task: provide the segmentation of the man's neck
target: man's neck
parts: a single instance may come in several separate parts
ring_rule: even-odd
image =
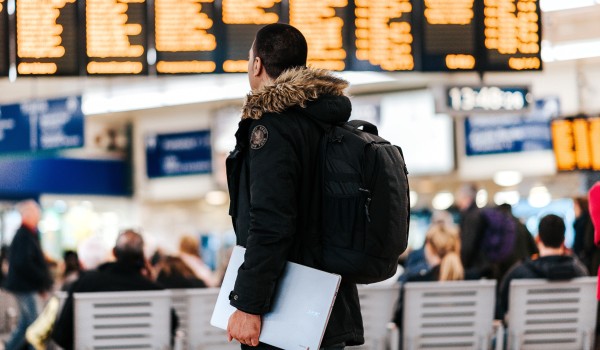
[[[37,233],[37,229],[36,225],[33,225],[29,223],[24,222],[23,221],[22,226],[26,228],[30,231],[35,233],[36,231]]]
[[[539,251],[539,255],[540,257],[551,256],[564,255],[564,249],[563,247],[557,248],[553,248],[544,246],[540,243],[538,246]]]

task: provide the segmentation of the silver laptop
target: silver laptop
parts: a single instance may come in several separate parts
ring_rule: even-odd
[[[319,349],[337,293],[341,279],[340,276],[297,264],[288,262],[276,290],[271,311],[263,316],[261,333],[259,338],[260,342],[288,350],[298,350],[302,349],[315,350]],[[244,260],[245,247],[236,246],[233,251],[211,319],[211,325],[226,330],[230,316],[236,309],[229,304],[229,294],[233,290],[238,270]]]

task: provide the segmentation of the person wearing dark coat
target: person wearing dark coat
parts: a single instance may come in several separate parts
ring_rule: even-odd
[[[196,277],[194,273],[185,263],[181,258],[173,256],[165,256],[159,263],[159,270],[157,278],[157,283],[168,289],[206,288],[207,286],[204,281]]]
[[[41,210],[38,204],[31,199],[17,204],[17,209],[21,215],[22,224],[16,233],[10,246],[9,265],[8,274],[3,286],[15,296],[19,307],[19,320],[16,328],[9,338],[5,345],[5,350],[12,350],[19,349],[26,344],[25,333],[28,326],[36,320],[38,313],[36,299],[37,294],[44,296],[52,287],[53,281],[40,244],[39,234],[37,227],[41,217]]]
[[[510,285],[511,281],[515,279],[533,279],[566,280],[578,277],[587,276],[588,272],[583,264],[576,258],[565,254],[564,242],[565,238],[565,225],[563,219],[555,215],[551,214],[542,218],[539,224],[538,242],[539,256],[536,260],[528,260],[520,264],[515,265],[506,275],[502,281],[499,294],[497,300],[496,315],[496,319],[503,320],[508,310]]]
[[[466,271],[472,275],[478,275],[482,277],[491,277],[491,273],[489,263],[483,254],[481,248],[484,230],[484,223],[479,209],[476,204],[476,198],[477,188],[471,184],[465,184],[457,191],[456,198],[456,204],[460,212],[460,221],[459,221],[461,245],[461,260]]]
[[[237,309],[229,319],[228,332],[229,338],[239,340],[243,349],[258,345],[258,349],[273,349],[267,345],[258,343],[261,325],[261,316],[271,309],[275,288],[287,260],[319,269],[321,257],[320,243],[322,214],[321,195],[321,178],[317,175],[320,139],[325,129],[331,125],[348,121],[351,111],[350,99],[343,93],[349,83],[326,71],[306,67],[307,49],[306,40],[296,28],[283,24],[271,24],[259,30],[249,54],[249,79],[252,90],[247,97],[242,112],[242,117],[236,136],[237,144],[227,160],[228,185],[230,196],[230,209],[238,245],[246,247],[245,260],[239,270],[234,288],[230,294],[230,303]],[[362,319],[356,284],[342,280],[322,342],[323,349],[338,349],[364,343]]]
[[[97,292],[136,291],[161,290],[165,288],[151,280],[148,264],[144,257],[142,236],[131,230],[127,230],[120,234],[113,251],[117,261],[100,265],[97,269],[83,272],[81,276],[69,289],[67,298],[58,319],[55,324],[51,337],[57,344],[66,350],[72,350],[74,346],[74,293]],[[178,318],[172,310],[171,323],[171,332],[173,336],[178,325]]]

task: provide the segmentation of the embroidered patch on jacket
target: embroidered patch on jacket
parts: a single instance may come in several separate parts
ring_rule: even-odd
[[[253,130],[251,135],[250,144],[251,148],[256,150],[262,148],[266,143],[268,139],[268,131],[266,127],[262,125],[257,125]]]

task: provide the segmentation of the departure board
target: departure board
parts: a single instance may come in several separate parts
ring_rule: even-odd
[[[216,55],[217,43],[214,25],[215,9],[214,0],[154,0],[155,8],[155,46],[157,53],[156,71],[160,74],[195,73],[210,73],[216,71]]]
[[[306,38],[308,46],[308,64],[314,67],[340,71],[346,68],[345,60],[347,56],[346,47],[344,40],[345,19],[347,18],[348,4],[348,0],[316,0],[312,1],[300,0],[289,0],[289,23],[299,29]]]
[[[224,50],[224,57],[222,68],[224,72],[246,72],[248,68],[248,54],[253,42],[256,32],[265,25],[280,22],[282,11],[281,0],[221,0],[222,14],[221,20],[224,26],[224,39],[226,43]]]
[[[484,25],[484,40],[486,65],[483,70],[499,71],[512,70],[536,70],[541,69],[541,52],[540,48],[541,38],[541,15],[538,0],[484,0],[484,13],[483,17]]]
[[[78,48],[78,29],[76,0],[57,0],[53,1],[41,0],[16,0],[16,56],[17,74],[22,75],[79,75]]]
[[[273,23],[290,23],[304,33],[308,46],[308,65],[336,71],[414,71],[437,72],[471,71],[475,72],[541,70],[541,16],[539,0],[0,0],[0,76],[7,76],[11,64],[15,64],[18,76],[42,76],[184,74],[247,72],[248,54],[257,31],[265,25]],[[8,4],[14,7],[14,13],[8,14]]]
[[[556,120],[552,122],[552,135],[553,147],[558,170],[564,171],[579,170],[591,170],[600,171],[600,117],[594,118],[576,118],[572,119]]]
[[[423,0],[420,4],[422,17],[422,38],[421,42],[422,54],[422,71],[432,71],[475,70],[477,62],[477,25],[475,17],[476,5],[475,0]]]
[[[351,65],[354,70],[371,70],[404,71],[415,69],[415,59],[413,47],[414,39],[412,20],[412,14],[413,7],[410,0],[355,0],[355,6],[354,29],[355,39]]]
[[[146,19],[147,13],[145,0],[85,0],[86,38],[86,69],[88,75],[142,74],[147,73],[146,44]]]
[[[0,76],[7,76],[8,74],[9,61],[8,58],[8,24],[7,5],[6,7],[7,1],[5,0],[0,0]]]

